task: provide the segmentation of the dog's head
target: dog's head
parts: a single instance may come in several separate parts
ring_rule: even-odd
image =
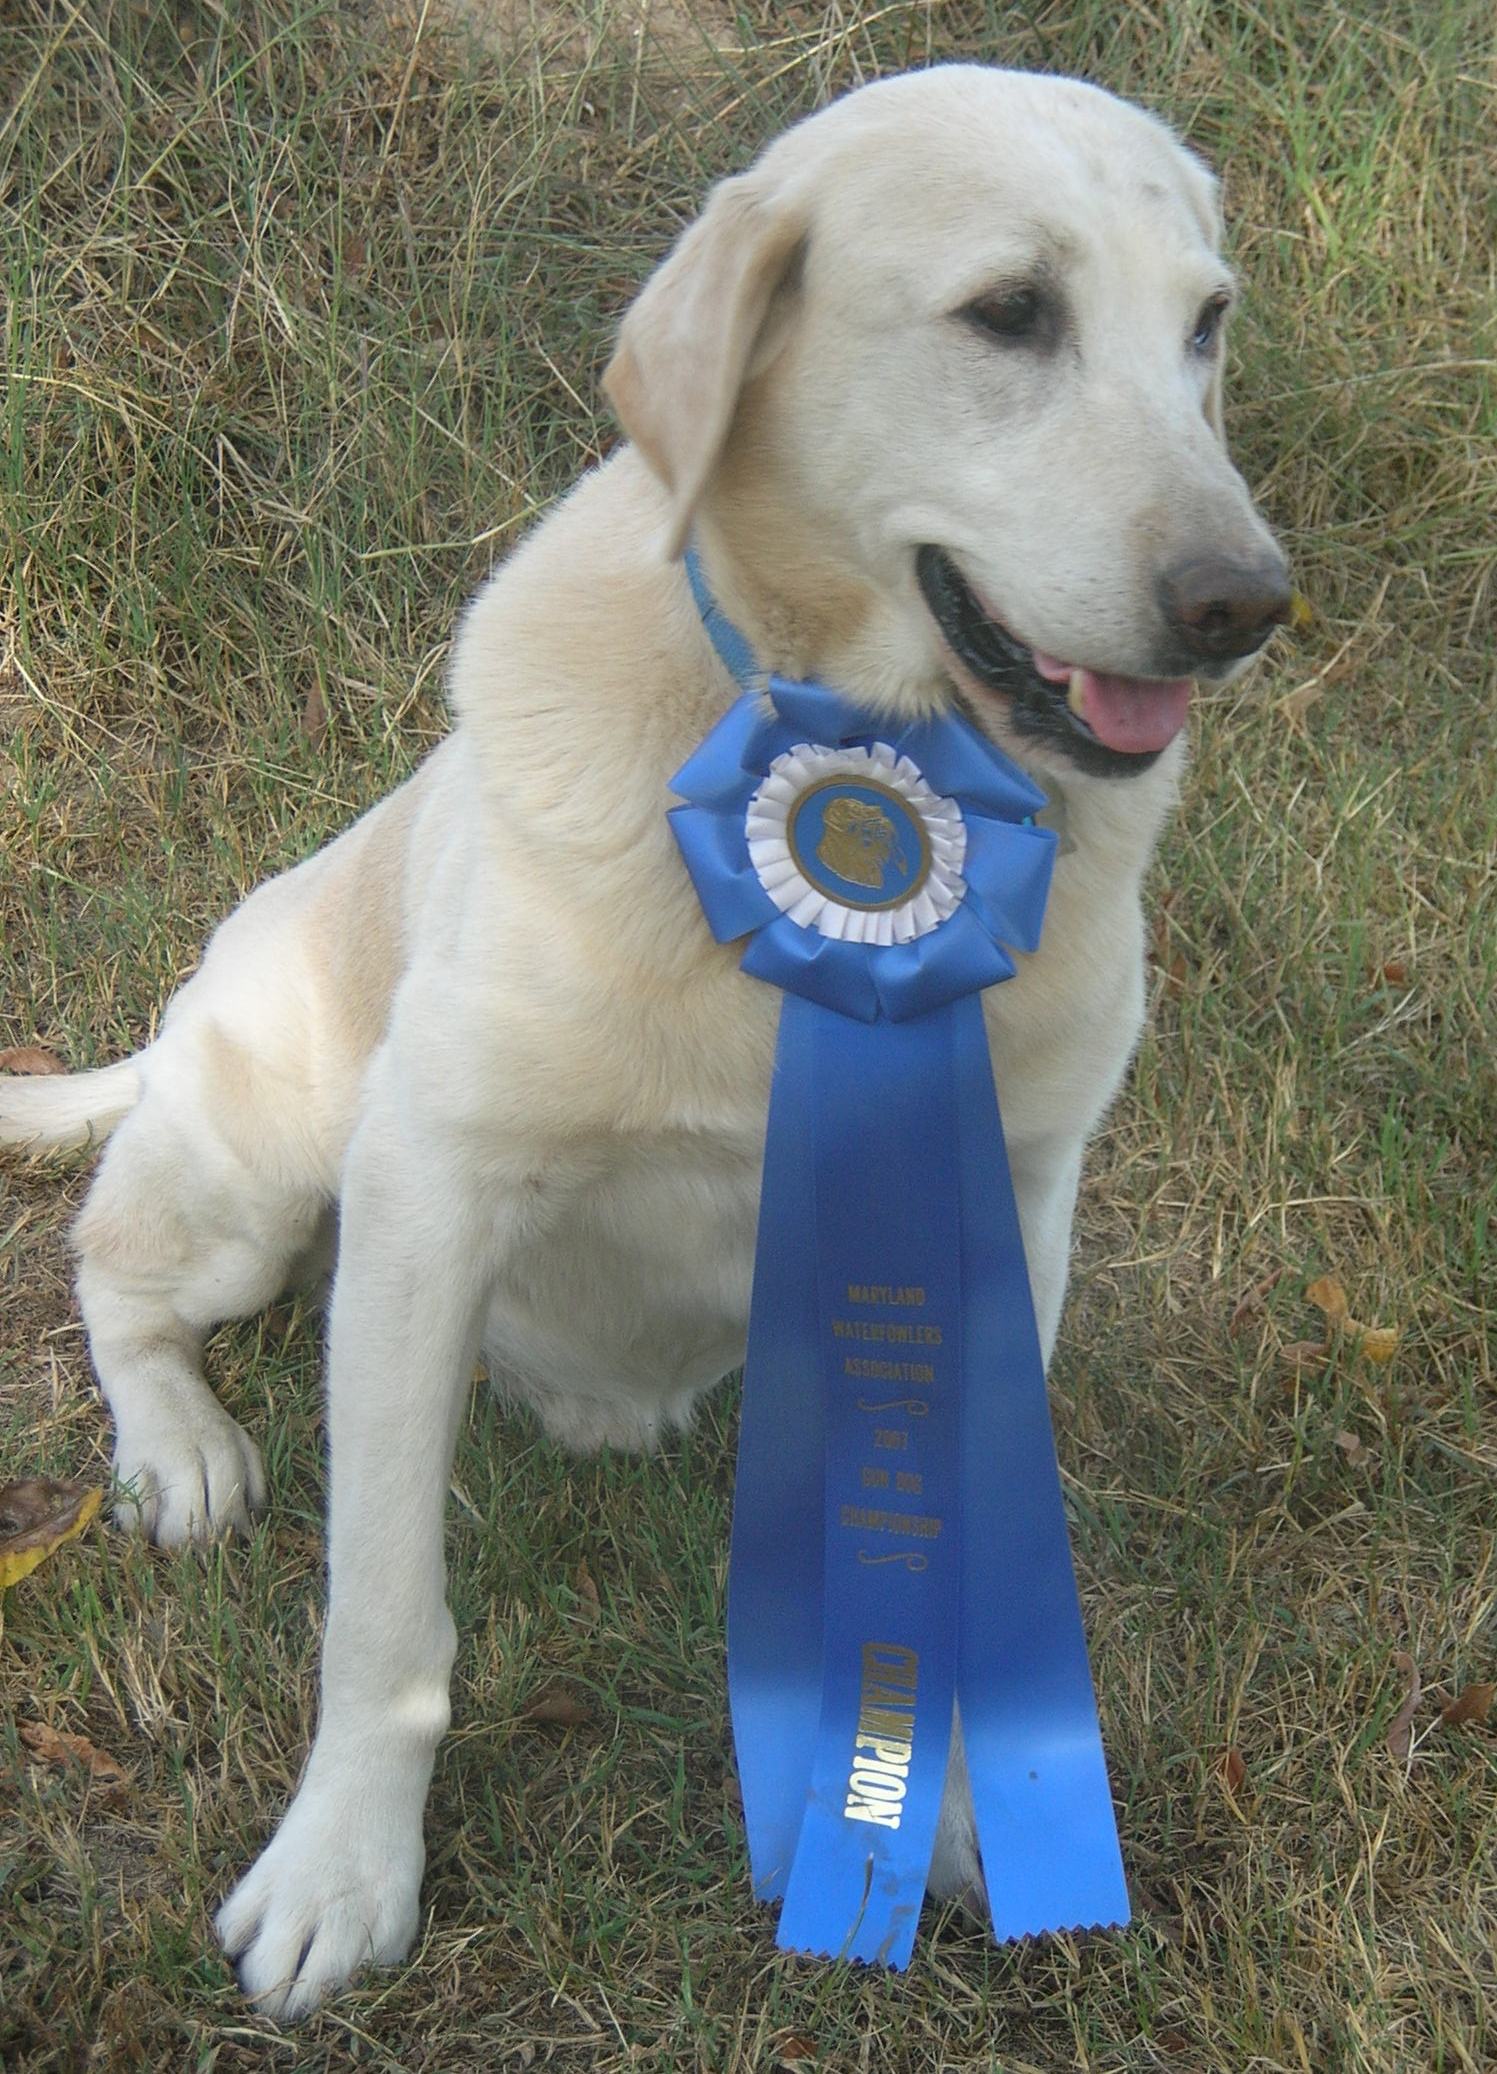
[[[771,644],[813,650],[769,656],[785,670],[841,662],[858,678],[843,689],[894,706],[925,705],[958,692],[997,739],[1039,764],[1111,778],[1147,769],[1182,728],[1192,678],[1221,681],[1243,666],[1289,609],[1285,564],[1224,449],[1221,410],[1223,334],[1234,282],[1220,255],[1215,181],[1157,120],[1089,85],[974,66],[950,66],[881,82],[851,95],[780,138],[748,173],[722,183],[627,314],[605,384],[624,426],[668,491],[672,552],[696,524]]]

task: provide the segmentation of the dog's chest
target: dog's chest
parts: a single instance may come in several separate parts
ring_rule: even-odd
[[[644,1443],[688,1412],[693,1399],[743,1360],[762,1152],[762,1133],[724,1129],[720,1132],[666,1132],[598,1147],[556,1180],[557,1194],[543,1223],[507,1263],[491,1307],[484,1345],[508,1392],[531,1402],[557,1437],[577,1445]]]
[[[693,1399],[743,1360],[761,1172],[778,1015],[775,995],[724,962],[693,996],[692,1011],[656,1021],[638,1013],[611,1052],[630,1061],[628,1081],[614,1088],[603,1068],[582,1077],[597,1106],[533,1177],[541,1209],[525,1238],[506,1255],[484,1342],[506,1390],[534,1405],[556,1437],[576,1445],[645,1443],[688,1410]],[[1105,918],[1067,898],[1063,880],[1054,903],[1061,926],[1015,981],[991,991],[985,1006],[1023,1216],[1029,1191],[1045,1192],[1045,1166],[1064,1168],[1115,1087],[1138,1028],[1137,900],[1113,898]],[[657,1090],[657,1114],[638,1117],[639,1087]],[[623,1124],[624,1092],[634,1098],[637,1128]]]

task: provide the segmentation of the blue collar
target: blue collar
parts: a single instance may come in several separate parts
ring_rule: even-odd
[[[760,689],[761,675],[752,646],[740,629],[722,611],[709,586],[696,548],[688,545],[684,557],[685,570],[702,621],[716,652],[741,689],[746,692]]]
[[[708,583],[697,548],[690,544],[684,552],[684,569],[702,622],[716,653],[743,692],[750,693],[762,690],[764,677],[751,643],[718,603]],[[1026,824],[1047,826],[1058,834],[1062,855],[1076,847],[1070,835],[1063,794],[1052,779],[1047,805],[1034,814],[1025,817]]]

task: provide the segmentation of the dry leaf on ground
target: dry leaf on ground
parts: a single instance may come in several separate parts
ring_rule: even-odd
[[[0,1594],[26,1576],[64,1542],[81,1533],[98,1510],[103,1491],[82,1482],[41,1478],[16,1481],[0,1486]]]
[[[1305,1291],[1307,1300],[1320,1309],[1332,1326],[1354,1342],[1358,1351],[1366,1358],[1380,1365],[1390,1361],[1397,1349],[1401,1336],[1401,1327],[1371,1327],[1351,1317],[1348,1301],[1342,1284],[1335,1277],[1325,1276],[1310,1284]]]
[[[1229,1746],[1224,1752],[1218,1764],[1218,1773],[1228,1791],[1234,1795],[1240,1793],[1247,1780],[1247,1767],[1239,1750],[1234,1746]]]
[[[1284,1365],[1296,1370],[1322,1362],[1329,1357],[1330,1350],[1329,1341],[1303,1340],[1290,1343],[1281,1348],[1279,1358]]]
[[[1397,1327],[1379,1328],[1358,1326],[1352,1321],[1348,1321],[1347,1331],[1355,1335],[1359,1352],[1367,1359],[1382,1366],[1392,1360],[1401,1339],[1401,1329]]]
[[[601,1615],[600,1597],[596,1583],[586,1562],[582,1561],[578,1564],[573,1581],[578,1600],[576,1618],[587,1626],[596,1625]]]
[[[594,1718],[590,1709],[575,1692],[558,1682],[551,1682],[541,1687],[521,1709],[521,1718],[541,1724],[567,1726],[584,1726]]]
[[[65,1075],[68,1069],[56,1055],[43,1047],[31,1045],[0,1050],[0,1071],[26,1075]]]
[[[1348,1302],[1343,1288],[1339,1281],[1332,1277],[1321,1277],[1306,1288],[1306,1299],[1317,1308],[1333,1323],[1341,1323],[1348,1315]]]
[[[1411,1751],[1413,1722],[1421,1698],[1422,1686],[1419,1672],[1413,1658],[1406,1652],[1399,1651],[1393,1658],[1394,1668],[1409,1681],[1405,1698],[1389,1725],[1386,1736],[1386,1746],[1391,1755],[1400,1761],[1407,1761]]]
[[[1454,1700],[1442,1706],[1439,1718],[1443,1724],[1452,1726],[1467,1723],[1485,1724],[1489,1719],[1494,1695],[1497,1695],[1497,1684],[1489,1682],[1467,1684]]]
[[[328,731],[328,715],[325,700],[320,684],[314,677],[309,683],[305,697],[301,720],[302,732],[314,748],[322,748]]]
[[[129,1774],[125,1767],[81,1734],[55,1730],[40,1720],[21,1723],[19,1730],[20,1740],[41,1762],[64,1770],[71,1764],[82,1764],[96,1783],[108,1790],[111,1798],[119,1798],[129,1781]]]
[[[1263,1299],[1274,1289],[1285,1271],[1281,1265],[1256,1282],[1240,1300],[1234,1308],[1228,1320],[1227,1330],[1230,1335],[1236,1336],[1249,1321],[1261,1310]]]

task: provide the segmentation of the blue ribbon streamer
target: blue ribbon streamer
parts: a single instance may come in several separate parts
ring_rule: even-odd
[[[739,1452],[729,1599],[729,1679],[756,1890],[785,1898],[778,1936],[785,1947],[901,1966],[910,1958],[941,1801],[956,1691],[960,1537],[956,1520],[960,1430],[960,1200],[933,1154],[956,1133],[952,1009],[896,1025],[854,1022],[787,994],[780,1025]],[[859,1715],[877,1715],[885,1758],[859,1768]],[[858,1373],[887,1367],[936,1375],[935,1385]],[[849,1292],[899,1287],[905,1301],[850,1300]],[[856,1337],[893,1328],[900,1335],[944,1333],[943,1341]],[[863,1820],[845,1816],[849,1801],[865,1807]],[[876,1521],[917,1523],[895,1532]]]
[[[904,727],[855,708],[820,685],[769,679],[768,700],[747,692],[673,780],[672,826],[716,937],[748,940],[742,967],[784,989],[765,1155],[729,1573],[729,1687],[754,1891],[784,1901],[777,1936],[782,1948],[903,1967],[911,1956],[942,1796],[955,1706],[959,1707],[993,1928],[998,1939],[1127,1921],[1128,1905],[1072,1568],[1030,1289],[981,1009],[981,989],[1016,970],[1004,946],[1036,948],[1054,851],[1050,833],[1018,823],[1044,802],[1027,777],[958,717]],[[875,949],[832,940],[783,916],[751,868],[743,826],[747,802],[774,758],[798,742],[839,743],[885,740],[960,806],[967,829],[966,896],[953,916],[913,944]],[[752,649],[716,606],[693,556],[687,570],[717,652],[741,683],[753,682]]]

